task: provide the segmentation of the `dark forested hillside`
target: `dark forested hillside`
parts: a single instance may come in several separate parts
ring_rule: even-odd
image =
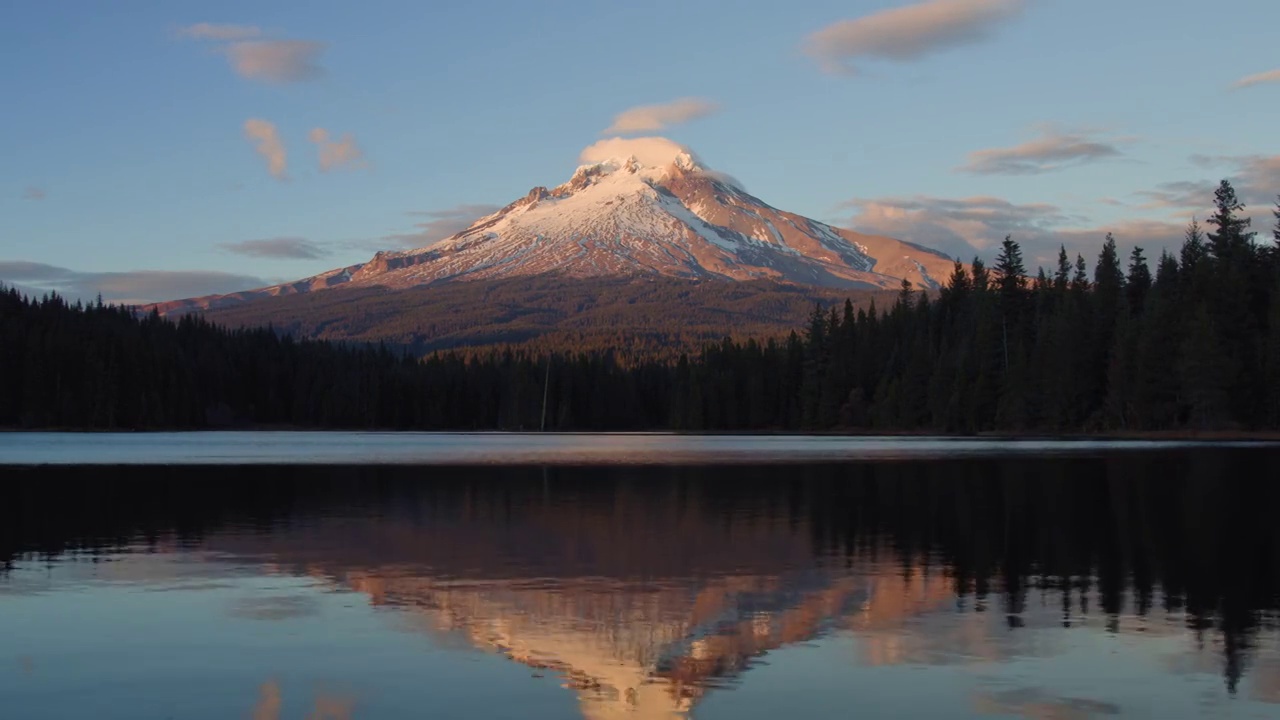
[[[269,325],[294,336],[339,341],[384,342],[420,355],[444,349],[467,348],[474,352],[503,346],[537,351],[612,352],[621,359],[675,359],[729,335],[740,340],[783,336],[803,320],[815,304],[836,305],[851,295],[850,291],[763,281],[689,280],[654,276],[577,279],[549,275],[502,280],[441,282],[409,289],[355,288],[273,297],[203,312],[213,322],[233,328]],[[852,293],[854,304],[862,307],[874,299],[892,298],[892,292],[865,290]]]
[[[1152,268],[1141,248],[1122,259],[1109,235],[1093,267],[1062,252],[1056,267],[1029,274],[1016,241],[1007,238],[994,265],[956,263],[953,275],[936,298],[905,288],[887,307],[814,309],[807,325],[782,340],[719,341],[674,361],[642,360],[627,348],[597,351],[518,349],[475,354],[438,353],[423,360],[379,346],[339,346],[326,341],[296,340],[273,329],[223,329],[204,318],[186,317],[175,322],[114,307],[70,305],[56,297],[28,300],[12,290],[0,293],[0,427],[195,428],[244,424],[313,427],[410,428],[777,430],[1071,431],[1280,428],[1280,253],[1272,241],[1258,242],[1229,183],[1221,183],[1205,228],[1193,223],[1177,256],[1164,252]],[[654,318],[655,327],[678,328],[681,318]]]

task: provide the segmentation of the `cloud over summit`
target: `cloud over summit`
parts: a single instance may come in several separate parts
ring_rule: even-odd
[[[623,160],[633,156],[643,165],[651,167],[661,167],[672,163],[682,153],[695,157],[690,149],[667,138],[655,136],[626,138],[617,137],[599,140],[581,151],[579,158],[580,164],[591,164],[605,162],[612,159]]]
[[[682,124],[716,113],[721,108],[716,102],[701,98],[686,97],[664,103],[632,107],[616,115],[611,126],[603,130],[601,134],[625,134],[660,131],[672,126]]]

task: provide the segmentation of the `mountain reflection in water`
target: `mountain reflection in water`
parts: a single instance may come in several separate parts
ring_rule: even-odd
[[[327,593],[354,594],[381,617],[383,630],[455,656],[478,648],[527,666],[529,675],[555,677],[574,694],[582,718],[655,718],[714,712],[712,697],[747,696],[755,675],[809,666],[805,656],[840,659],[836,678],[887,667],[968,668],[965,708],[941,707],[946,714],[1067,718],[1151,714],[1126,687],[1081,688],[1062,677],[1038,677],[1037,660],[1071,656],[1106,664],[1105,638],[1118,639],[1123,652],[1151,659],[1160,677],[1217,676],[1180,705],[1188,717],[1234,710],[1279,711],[1280,532],[1274,523],[1280,458],[1274,451],[1201,449],[1147,456],[1026,458],[759,467],[633,468],[76,467],[8,469],[0,519],[0,615],[21,598],[75,592],[89,604],[98,586],[211,592],[245,577],[306,580],[238,597],[223,617],[193,617],[193,623],[300,622],[325,612]],[[250,652],[242,660],[260,674],[255,684],[241,684],[243,715],[291,718],[280,667],[256,667]],[[359,677],[346,677],[352,691],[293,701],[336,717],[414,717],[378,707]],[[37,717],[42,696],[7,685],[36,673],[0,673],[0,697],[13,695]],[[416,711],[431,709],[432,678],[399,692],[421,695]],[[345,636],[336,629],[320,643],[340,655]],[[827,665],[815,691],[839,695]],[[40,647],[20,648],[29,667],[41,668]],[[912,689],[924,704],[932,676],[924,673]]]

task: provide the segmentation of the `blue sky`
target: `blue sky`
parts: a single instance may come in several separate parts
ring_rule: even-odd
[[[1269,237],[1271,204],[1280,188],[1280,152],[1275,133],[1280,106],[1280,57],[1274,38],[1280,7],[1274,0],[1075,0],[967,0],[769,3],[752,0],[682,2],[256,3],[228,2],[8,3],[0,14],[0,90],[6,100],[0,119],[0,281],[146,301],[238,289],[366,260],[374,250],[421,245],[475,213],[569,178],[581,153],[630,108],[685,102],[630,117],[652,121],[641,134],[671,137],[772,205],[831,222],[937,246],[954,255],[984,254],[1008,232],[1023,242],[1033,263],[1054,254],[1060,241],[1092,258],[1105,231],[1154,250],[1177,239],[1191,214],[1203,215],[1216,179],[1234,177]]]

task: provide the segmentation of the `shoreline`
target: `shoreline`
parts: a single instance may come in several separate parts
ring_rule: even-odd
[[[911,431],[827,430],[822,431],[772,430],[685,431],[662,429],[638,430],[560,430],[436,429],[432,430],[354,427],[320,428],[297,426],[245,426],[221,428],[136,428],[114,429],[90,428],[0,428],[0,434],[154,434],[177,433],[189,434],[230,432],[251,434],[281,432],[314,433],[438,434],[481,435],[505,434],[510,435],[626,435],[641,434],[698,437],[806,437],[911,439],[1017,441],[1145,441],[1222,442],[1249,441],[1280,442],[1280,430],[1163,430],[1141,431],[1074,432],[994,431],[964,434],[917,430]]]

